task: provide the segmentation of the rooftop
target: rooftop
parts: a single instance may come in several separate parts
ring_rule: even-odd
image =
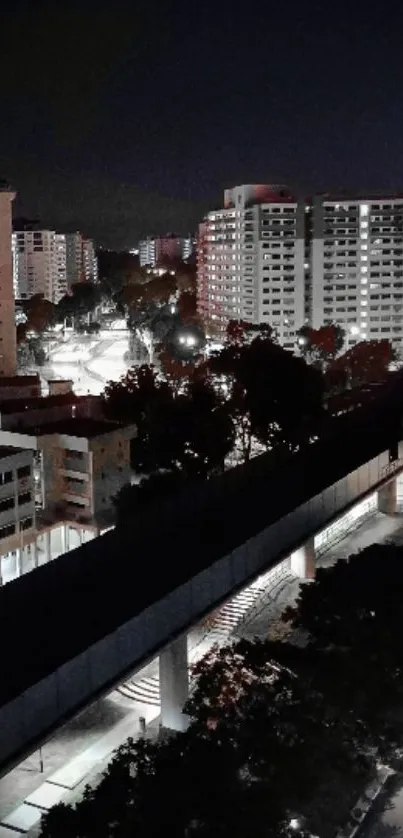
[[[91,400],[97,400],[99,396],[87,395],[79,396],[72,392],[58,394],[47,396],[31,397],[26,399],[22,398],[16,399],[9,399],[0,405],[0,414],[6,414],[19,413],[25,410],[29,411],[34,410],[43,410],[54,407],[65,405],[76,405]]]
[[[20,387],[25,386],[40,385],[40,379],[38,374],[34,374],[32,375],[19,375],[7,377],[5,376],[0,377],[0,390],[4,387]]]
[[[125,425],[121,423],[104,420],[99,420],[88,418],[71,418],[42,424],[34,429],[29,430],[39,435],[61,434],[67,436],[87,438],[87,439],[99,436],[122,429]]]
[[[18,448],[9,446],[0,446],[0,459],[2,459],[19,454],[25,451],[26,453],[27,449]]]

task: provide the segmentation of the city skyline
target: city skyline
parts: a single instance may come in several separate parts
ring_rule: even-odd
[[[69,10],[36,5],[35,9],[22,0],[5,10],[7,33],[0,59],[0,99],[6,128],[0,141],[3,174],[18,188],[17,210],[42,217],[45,225],[68,227],[72,223],[106,246],[130,248],[142,236],[172,229],[183,235],[194,228],[207,209],[216,204],[223,189],[239,182],[288,182],[299,195],[342,187],[349,189],[392,191],[401,188],[400,91],[403,71],[399,57],[399,37],[402,9],[390,2],[384,15],[355,3],[345,16],[342,5],[336,13],[315,3],[304,9],[292,2],[286,8],[234,10],[224,3],[212,15],[179,2],[172,8],[158,8],[156,4],[99,3],[95,10],[69,3]]]

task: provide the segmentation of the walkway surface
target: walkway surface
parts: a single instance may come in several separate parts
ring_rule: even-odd
[[[114,750],[130,736],[140,735],[142,717],[148,727],[150,735],[158,730],[159,706],[158,663],[156,659],[144,670],[87,709],[58,731],[43,747],[0,780],[0,838],[16,838],[20,835],[38,835],[40,815],[60,800],[73,801],[80,798],[86,784],[95,784],[109,761]],[[214,643],[222,644],[232,636],[249,638],[281,635],[281,614],[285,607],[294,601],[299,591],[299,580],[289,571],[289,565],[285,563],[262,578],[225,605],[210,619],[189,634],[189,657],[191,662],[201,658]],[[381,543],[390,540],[403,544],[403,521],[401,517],[389,518],[377,512],[328,549],[318,560],[317,566],[329,565],[375,542]]]

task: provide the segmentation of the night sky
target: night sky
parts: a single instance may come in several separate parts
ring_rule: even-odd
[[[332,188],[403,190],[403,3],[320,0],[241,2],[163,0],[144,2],[82,2],[55,0],[51,3],[14,1],[1,17],[0,70],[0,174],[11,180],[20,193],[16,210],[55,226],[81,229],[107,247],[133,247],[140,235],[171,230],[184,233],[194,228],[206,209],[220,205],[222,189],[241,182],[284,182],[305,193]]]

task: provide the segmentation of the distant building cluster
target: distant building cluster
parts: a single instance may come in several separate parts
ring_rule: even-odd
[[[180,237],[173,234],[166,234],[168,235],[153,238],[149,237],[139,242],[139,256],[140,266],[145,267],[160,267],[169,266],[179,261],[186,261],[193,253],[195,246],[195,240],[191,237]]]
[[[13,285],[15,298],[23,300],[39,294],[56,305],[64,295],[71,291],[72,286],[76,283],[84,281],[96,282],[98,278],[96,253],[93,241],[84,237],[80,232],[70,233],[60,233],[53,230],[41,229],[38,222],[16,221],[12,235],[13,273]]]
[[[297,199],[286,186],[243,185],[225,191],[223,207],[209,212],[199,228],[197,247],[198,282],[198,311],[211,335],[223,336],[229,319],[242,320],[252,323],[270,323],[284,347],[294,350],[299,329],[304,323],[316,328],[328,323],[336,323],[345,329],[347,348],[362,340],[389,339],[397,350],[401,350],[403,335],[403,196],[342,196],[322,195],[309,199]]]

